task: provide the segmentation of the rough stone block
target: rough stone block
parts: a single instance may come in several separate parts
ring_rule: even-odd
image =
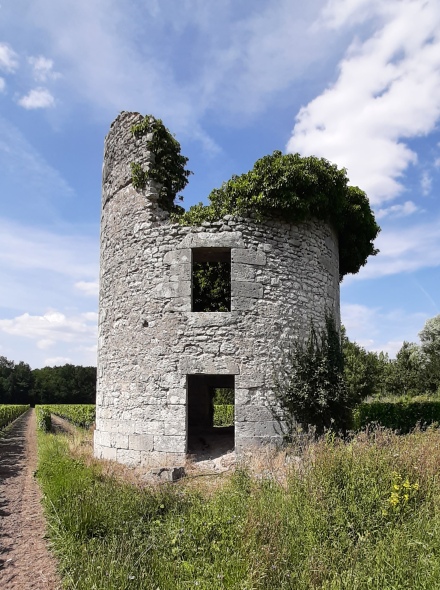
[[[255,280],[256,272],[255,267],[251,265],[247,264],[237,263],[233,263],[231,266],[231,279],[239,281],[251,281]]]
[[[156,287],[155,290],[152,294],[153,297],[162,299],[165,298],[172,298],[191,297],[191,281],[180,281],[159,283]]]
[[[162,436],[154,435],[154,451],[173,453],[184,453],[186,450],[186,438],[184,435],[166,436]]]
[[[242,247],[244,244],[241,232],[228,232],[224,231],[214,233],[202,232],[189,234],[182,240],[181,245],[182,248],[208,248],[206,247],[229,248]]]
[[[110,437],[110,447],[113,447],[119,449],[128,449],[129,447],[129,439],[128,435],[115,433],[111,433],[109,439]]]
[[[95,456],[96,456],[101,459],[108,460],[115,460],[116,462],[117,456],[117,449],[115,448],[111,448],[103,446],[102,446],[95,448]]]
[[[234,296],[231,300],[231,312],[242,311],[250,311],[254,309],[257,302],[257,300],[253,298],[244,297],[240,297]]]
[[[240,373],[239,365],[235,362],[227,358],[215,358],[202,356],[198,358],[188,357],[182,358],[179,364],[179,372],[182,374],[226,374],[235,375]]]
[[[185,476],[185,471],[184,467],[165,467],[161,468],[157,468],[153,469],[145,476],[144,475],[144,479],[149,479],[155,481],[168,482],[172,483],[180,479]]]
[[[163,263],[166,265],[172,265],[191,264],[191,250],[182,248],[182,249],[166,252],[163,258]]]
[[[153,451],[153,446],[154,438],[152,434],[150,435],[129,435],[129,449],[137,451]]]
[[[257,299],[261,299],[263,296],[263,287],[261,284],[250,281],[243,281],[231,280],[231,296],[233,300],[236,297],[244,297]]]
[[[116,449],[116,460],[121,463],[130,467],[136,467],[140,465],[141,460],[141,456],[139,451],[131,450],[126,450]]]
[[[231,250],[231,261],[233,265],[236,263],[261,266],[266,264],[266,254],[263,252],[255,250],[248,248],[243,248],[233,247]]]

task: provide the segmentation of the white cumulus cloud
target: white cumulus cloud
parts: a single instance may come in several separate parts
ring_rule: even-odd
[[[40,88],[33,89],[27,94],[19,99],[18,102],[19,105],[28,110],[53,107],[55,103],[55,100],[50,91],[45,88],[39,87]]]
[[[47,58],[43,56],[37,56],[35,57],[30,57],[29,60],[30,65],[32,66],[34,79],[38,82],[43,83],[49,80],[53,80],[59,78],[60,74],[54,70],[54,63],[52,59]]]
[[[369,259],[367,264],[354,277],[350,276],[343,280],[345,284],[357,279],[369,279],[389,275],[412,272],[420,269],[440,266],[440,220],[436,219],[428,223],[419,224],[406,228],[388,229],[380,233],[374,244],[380,250],[379,254]]]
[[[420,209],[411,201],[407,201],[402,204],[397,204],[386,208],[382,208],[378,210],[375,214],[377,220],[381,219],[385,217],[405,217],[410,215],[414,213]]]
[[[395,197],[404,190],[401,179],[408,167],[417,162],[417,154],[405,143],[406,139],[432,133],[440,117],[440,5],[436,0],[391,0],[385,2],[334,0],[328,3],[326,11],[327,25],[334,28],[347,27],[364,19],[375,18],[378,23],[373,34],[365,39],[355,38],[340,64],[337,80],[320,95],[301,109],[287,147],[287,151],[322,156],[347,168],[350,182],[364,188],[375,205]]]
[[[4,43],[0,43],[0,69],[6,72],[13,73],[17,69],[19,64],[18,60],[18,56],[8,45]]]

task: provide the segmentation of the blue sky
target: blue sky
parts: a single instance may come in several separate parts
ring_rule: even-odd
[[[95,364],[99,249],[100,192],[103,143],[111,122],[122,109],[158,116],[177,137],[194,173],[185,192],[185,206],[205,200],[211,189],[251,168],[256,159],[277,149],[324,157],[347,169],[350,182],[366,190],[382,230],[376,243],[381,252],[356,275],[345,277],[341,289],[342,318],[350,338],[370,350],[384,350],[394,355],[404,340],[415,341],[426,320],[440,313],[440,211],[438,201],[440,182],[440,3],[436,0],[222,0],[92,0],[4,0],[0,9],[0,355],[38,367],[62,363]]]

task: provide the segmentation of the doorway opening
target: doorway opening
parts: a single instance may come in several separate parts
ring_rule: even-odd
[[[217,375],[197,374],[187,376],[187,392],[188,396],[187,413],[187,448],[189,454],[208,454],[214,457],[219,456],[233,450],[235,443],[234,433],[235,429],[234,420],[235,398],[235,375]]]

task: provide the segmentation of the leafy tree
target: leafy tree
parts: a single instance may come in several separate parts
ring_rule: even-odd
[[[362,347],[348,339],[345,328],[341,326],[341,335],[342,347],[344,358],[344,375],[346,384],[350,398],[358,402],[367,397],[372,395],[378,391],[381,377],[381,366],[377,355],[372,352],[368,352]]]
[[[419,335],[421,342],[421,350],[426,355],[427,383],[428,388],[432,391],[438,390],[440,387],[440,314],[427,320]]]
[[[405,341],[396,356],[396,359],[391,362],[389,374],[387,380],[387,389],[390,394],[395,395],[413,396],[422,394],[426,392],[426,357],[421,347],[416,344]]]
[[[282,417],[290,432],[296,422],[305,427],[314,426],[318,434],[329,428],[338,431],[345,431],[351,424],[351,410],[357,402],[357,396],[352,397],[344,379],[343,356],[339,334],[332,319],[327,318],[325,329],[318,333],[312,325],[307,342],[294,341],[286,358],[282,362],[275,378],[275,393],[282,412]]]

